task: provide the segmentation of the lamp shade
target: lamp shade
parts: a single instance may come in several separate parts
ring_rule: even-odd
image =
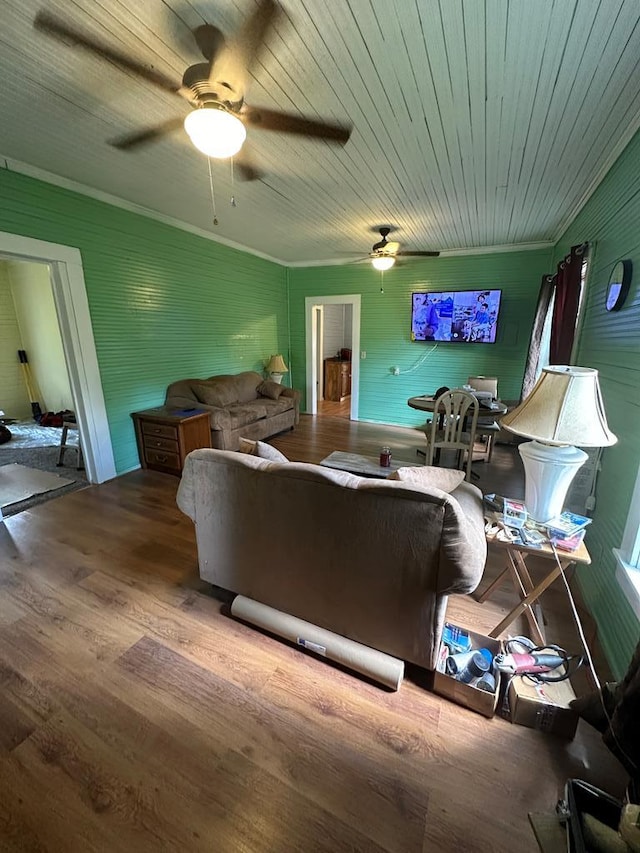
[[[211,157],[224,159],[234,155],[241,149],[246,137],[246,130],[241,120],[224,109],[213,105],[207,105],[188,114],[184,121],[184,127],[194,145],[203,153]]]
[[[282,354],[278,354],[276,355],[272,355],[266,367],[266,371],[270,373],[284,373],[288,372],[288,368],[285,363]]]
[[[608,429],[598,378],[598,370],[571,366],[553,366],[544,367],[538,381],[531,392],[519,406],[500,420],[500,425],[515,434],[554,446],[571,445],[582,447],[602,447],[616,444],[617,438]]]
[[[384,271],[390,269],[395,263],[395,259],[393,255],[387,254],[380,254],[372,258],[372,264],[375,269],[380,271]]]

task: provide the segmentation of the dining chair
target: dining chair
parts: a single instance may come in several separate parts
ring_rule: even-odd
[[[500,430],[500,425],[492,415],[484,415],[480,409],[477,424],[477,436],[482,439],[486,439],[485,447],[482,458],[483,462],[491,462],[495,437],[496,437]],[[485,376],[468,376],[468,384],[473,390],[480,391],[490,392],[493,399],[498,399],[498,381],[497,377]]]
[[[433,466],[436,453],[445,450],[457,451],[457,467],[461,469],[463,465],[465,452],[467,456],[465,477],[466,481],[471,481],[471,468],[479,407],[477,399],[471,394],[458,388],[442,393],[435,402],[431,429],[427,433],[426,465]]]

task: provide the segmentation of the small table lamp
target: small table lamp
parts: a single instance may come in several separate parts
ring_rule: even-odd
[[[281,354],[276,355],[272,355],[265,369],[267,373],[269,373],[271,380],[281,385],[283,374],[289,371]]]
[[[585,447],[602,447],[616,444],[617,438],[608,430],[598,379],[598,370],[571,366],[549,366],[543,368],[541,376],[532,391],[519,406],[500,420],[500,425],[513,433],[533,440],[518,446],[525,471],[525,504],[530,516],[536,521],[543,523],[562,513],[566,493],[573,478],[589,456],[574,445]]]

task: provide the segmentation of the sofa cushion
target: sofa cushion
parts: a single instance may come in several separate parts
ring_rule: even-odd
[[[257,392],[260,396],[269,398],[272,400],[277,400],[283,392],[285,386],[270,380],[267,380],[258,385]]]
[[[237,429],[267,417],[266,407],[257,401],[254,403],[236,404],[227,407],[226,411],[228,412],[230,417],[231,429]]]
[[[259,402],[266,409],[267,417],[271,417],[280,414],[293,408],[294,406],[294,402],[291,398],[281,397],[277,400],[272,400],[265,398],[259,398]]]
[[[440,489],[442,491],[449,493],[453,492],[463,481],[466,475],[463,471],[432,466],[418,466],[414,467],[402,467],[389,476],[389,480],[399,480],[414,485]]]
[[[237,400],[235,384],[232,377],[217,377],[208,380],[204,380],[193,385],[192,389],[198,401],[205,404],[222,408],[238,401]]]
[[[235,400],[243,404],[255,400],[258,396],[257,388],[263,380],[261,375],[256,372],[250,371],[246,371],[231,377],[234,381],[235,393]]]
[[[288,458],[276,448],[265,442],[248,439],[244,438],[240,438],[239,443],[239,448],[240,452],[258,457],[264,459],[275,462],[285,463],[289,462]]]

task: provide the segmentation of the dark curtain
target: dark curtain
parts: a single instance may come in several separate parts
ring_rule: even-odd
[[[558,266],[555,288],[555,298],[552,321],[550,347],[550,364],[569,364],[575,334],[581,287],[581,275],[583,259],[586,246],[582,244],[572,247],[569,255],[563,259]]]
[[[540,346],[545,322],[553,294],[554,288],[554,277],[550,275],[544,275],[542,279],[539,294],[531,335],[528,354],[522,386],[521,399],[525,399],[532,389],[536,381],[536,376],[540,355]]]

